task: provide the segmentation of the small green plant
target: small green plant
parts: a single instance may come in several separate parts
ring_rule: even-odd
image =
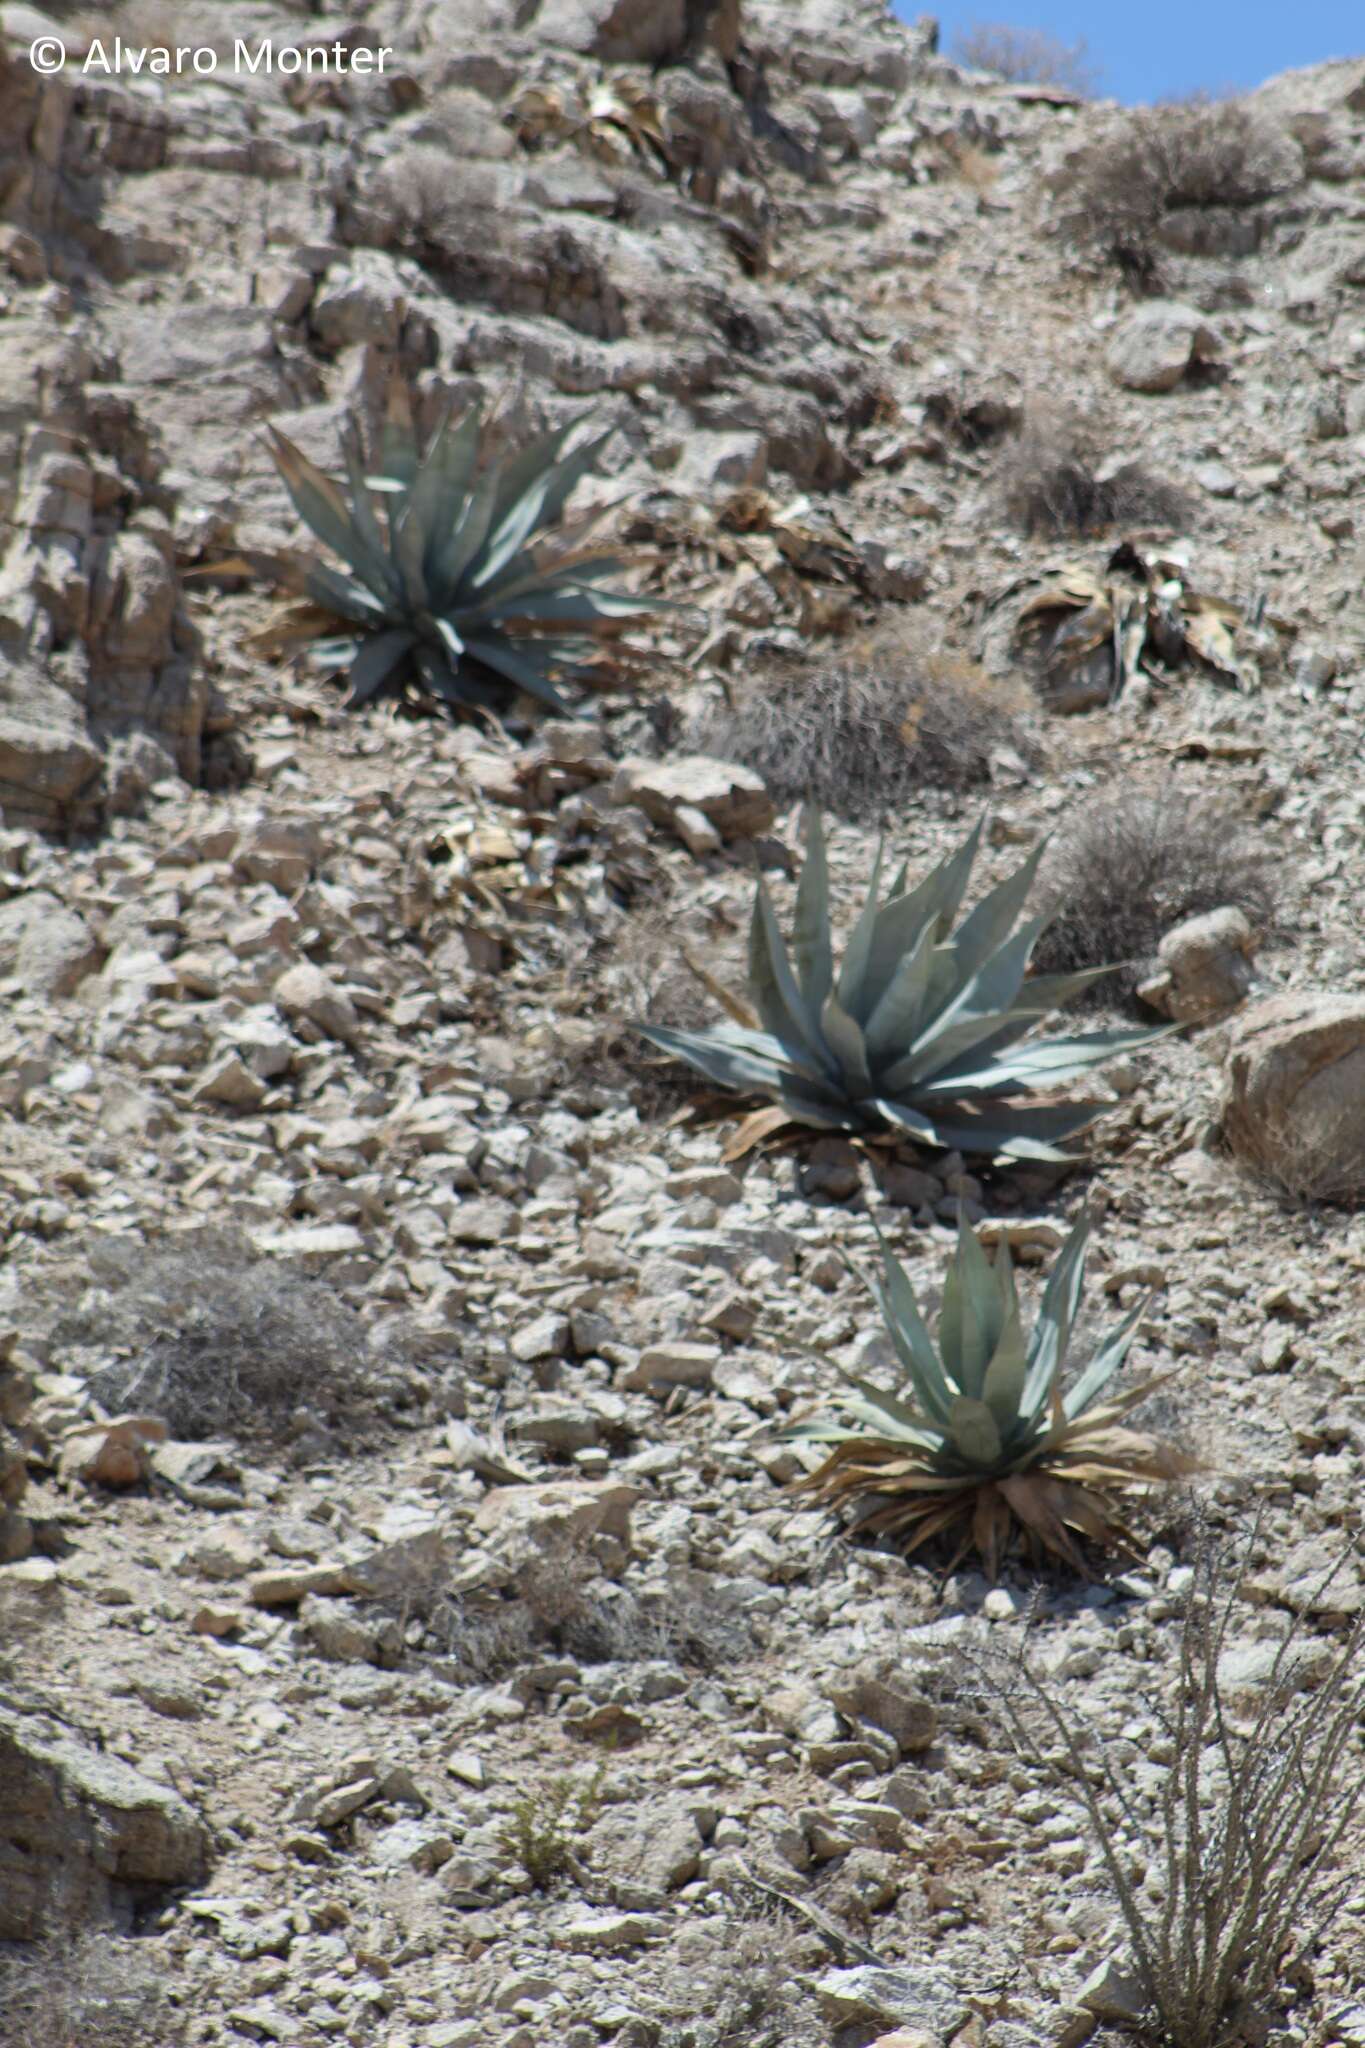
[[[519,689],[562,714],[571,711],[557,685],[591,680],[595,672],[586,659],[615,623],[660,609],[660,602],[598,587],[598,580],[622,566],[587,536],[601,512],[565,523],[563,513],[574,488],[591,470],[611,430],[570,447],[581,421],[549,433],[516,455],[480,465],[482,418],[473,408],[455,422],[448,413],[424,448],[415,429],[408,389],[395,378],[379,443],[367,458],[354,420],[341,444],[350,494],[316,467],[282,434],[273,429],[273,457],[300,518],[346,565],[345,573],[317,559],[301,568],[279,556],[263,559],[276,584],[304,599],[257,638],[259,649],[275,654],[306,648],[308,661],[330,674],[346,672],[352,708],[382,694],[462,713],[503,714]]]
[[[1039,1090],[1053,1091],[1119,1053],[1151,1043],[1151,1030],[1115,1029],[1018,1045],[1040,1021],[1107,970],[1026,979],[1030,955],[1048,921],[1045,916],[1017,925],[1044,849],[1041,845],[954,928],[980,842],[982,825],[912,889],[905,868],[880,901],[881,853],[836,981],[833,965],[825,843],[819,817],[808,816],[805,861],[796,902],[792,965],[766,885],[760,877],[751,925],[747,1000],[717,988],[732,1021],[695,1032],[638,1024],[646,1040],[688,1062],[723,1088],[767,1095],[777,1107],[751,1120],[730,1152],[787,1124],[857,1132],[904,1133],[929,1146],[1028,1160],[1070,1162],[1062,1142],[1095,1120],[1099,1105],[1029,1101]]]
[[[1074,1538],[1132,1550],[1131,1534],[1114,1517],[1105,1497],[1174,1478],[1191,1466],[1173,1447],[1119,1425],[1153,1388],[1147,1381],[1100,1402],[1131,1347],[1145,1303],[1141,1303],[1103,1340],[1070,1388],[1063,1391],[1062,1373],[1083,1290],[1089,1217],[1081,1216],[1060,1252],[1031,1331],[1025,1334],[1007,1242],[1003,1238],[993,1266],[964,1220],[946,1279],[936,1342],[922,1318],[909,1278],[884,1244],[882,1280],[873,1288],[906,1377],[901,1393],[889,1393],[858,1377],[833,1400],[834,1413],[793,1424],[791,1437],[834,1446],[819,1467],[796,1484],[830,1506],[849,1509],[854,1529],[901,1542],[909,1554],[943,1534],[959,1537],[949,1570],[974,1546],[992,1578],[1020,1530],[1035,1553],[1049,1551],[1083,1572],[1086,1564]]]
[[[545,1787],[524,1794],[514,1802],[509,1822],[500,1835],[503,1846],[519,1862],[536,1888],[543,1889],[557,1877],[573,1869],[576,1862],[575,1843],[593,1827],[601,1812],[606,1761],[604,1757],[587,1783],[580,1783],[566,1774],[555,1777]]]

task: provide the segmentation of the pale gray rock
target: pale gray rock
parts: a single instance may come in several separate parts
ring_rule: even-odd
[[[1125,317],[1111,338],[1106,359],[1112,380],[1124,388],[1142,393],[1161,393],[1174,389],[1183,379],[1193,363],[1216,360],[1222,346],[1218,332],[1196,308],[1171,300],[1152,301]]]
[[[1137,992],[1143,1001],[1180,1023],[1206,1023],[1239,1006],[1253,986],[1256,935],[1244,912],[1234,907],[1223,907],[1183,921],[1161,939],[1156,970],[1139,985]]]
[[[0,905],[0,973],[15,975],[29,994],[42,997],[63,997],[73,995],[86,976],[97,971],[102,955],[98,942],[80,914],[47,891],[31,891]]]

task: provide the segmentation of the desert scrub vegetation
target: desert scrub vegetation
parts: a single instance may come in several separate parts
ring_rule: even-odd
[[[1241,910],[1261,938],[1283,934],[1282,890],[1277,865],[1243,819],[1219,804],[1171,786],[1149,788],[1107,787],[1089,801],[1050,846],[1039,877],[1036,901],[1049,920],[1034,954],[1034,965],[1045,974],[1068,974],[1107,962],[1117,964],[1111,977],[1078,990],[1071,1000],[1080,1005],[1124,1004],[1138,1010],[1136,990],[1164,935],[1183,920],[1226,906]]]
[[[951,46],[951,56],[958,63],[1014,83],[1037,83],[1058,87],[1084,98],[1093,97],[1099,88],[1100,74],[1090,58],[1084,37],[1068,45],[1046,31],[1001,23],[974,22],[956,33]]]
[[[829,2035],[806,1989],[814,1966],[827,1959],[816,1938],[774,1914],[730,1912],[689,1922],[674,1946],[675,1963],[655,2005],[663,2026],[659,2048],[822,2048]]]
[[[997,485],[1005,514],[1018,530],[1028,536],[1081,537],[1133,526],[1187,529],[1197,512],[1191,495],[1132,458],[1114,465],[1103,464],[1094,439],[1078,423],[1037,411],[1027,417],[1020,432],[1002,454],[996,471]]]
[[[1089,1219],[1083,1213],[1060,1251],[1032,1326],[1026,1330],[1006,1238],[1002,1238],[993,1265],[964,1219],[946,1276],[937,1335],[930,1335],[905,1270],[883,1243],[881,1278],[872,1286],[905,1377],[895,1393],[854,1375],[823,1412],[790,1427],[795,1442],[829,1447],[818,1466],[795,1484],[842,1515],[851,1531],[894,1542],[910,1554],[944,1537],[953,1546],[947,1572],[974,1549],[992,1580],[1019,1539],[1034,1556],[1049,1553],[1084,1573],[1087,1562],[1078,1542],[1135,1553],[1135,1541],[1114,1512],[1115,1497],[1136,1494],[1188,1472],[1192,1462],[1172,1445],[1123,1425],[1153,1390],[1149,1381],[1106,1395],[1131,1347],[1147,1303],[1141,1301],[1099,1343],[1067,1389],[1062,1379],[1082,1300]]]
[[[1105,969],[1025,978],[1046,917],[1019,922],[1045,847],[1041,844],[958,923],[985,822],[913,886],[904,865],[882,898],[882,848],[836,977],[833,955],[826,846],[819,815],[807,813],[805,851],[789,954],[766,883],[760,875],[751,919],[748,979],[742,996],[707,978],[728,1019],[699,1032],[642,1023],[637,1027],[650,1043],[683,1059],[724,1091],[769,1098],[771,1106],[748,1116],[726,1153],[732,1159],[756,1143],[806,1127],[855,1133],[902,1134],[931,1147],[1022,1160],[1069,1164],[1076,1156],[1061,1148],[1100,1114],[1099,1103],[1032,1100],[1041,1091],[1054,1094],[1117,1054],[1149,1044],[1153,1032],[1119,1028],[1021,1043],[1050,1013],[1092,984]]]
[[[299,518],[346,566],[262,554],[249,561],[300,602],[286,608],[252,643],[273,658],[296,655],[325,675],[345,675],[351,709],[385,695],[408,707],[484,717],[506,715],[521,693],[562,714],[571,710],[560,687],[603,680],[603,647],[623,622],[657,610],[662,602],[602,587],[601,579],[621,566],[590,533],[600,525],[605,507],[566,521],[567,501],[594,466],[613,429],[583,438],[578,419],[497,460],[481,461],[484,425],[477,407],[455,420],[448,410],[424,445],[415,427],[410,393],[400,377],[391,379],[383,428],[368,449],[353,417],[341,438],[347,487],[324,474],[282,434],[272,428],[273,457]]]
[[[591,1831],[601,1813],[606,1762],[604,1757],[590,1777],[557,1776],[543,1787],[526,1792],[516,1799],[500,1839],[505,1850],[517,1860],[535,1889],[545,1889],[557,1878],[573,1871],[577,1862],[577,1846]]]
[[[1024,1656],[991,1686],[1019,1752],[1082,1811],[1121,1911],[1153,2033],[1169,2048],[1216,2048],[1235,2039],[1260,2039],[1281,1978],[1310,1954],[1359,1880],[1353,1854],[1345,1845],[1365,1784],[1361,1723],[1365,1702],[1365,1619],[1358,1619],[1318,1663],[1315,1685],[1306,1682],[1307,1625],[1301,1611],[1283,1633],[1268,1674],[1250,1682],[1239,1681],[1231,1637],[1255,1539],[1229,1550],[1205,1532],[1200,1537],[1178,1627],[1170,1685],[1165,1696],[1128,1704],[1154,1725],[1151,1740],[1140,1748],[1099,1735]]]
[[[1299,174],[1295,148],[1265,116],[1241,100],[1195,98],[1128,111],[1073,159],[1065,175],[1059,226],[1081,253],[1111,261],[1135,284],[1157,283],[1163,252],[1247,254],[1259,244],[1259,224],[1250,210],[1290,186]]]
[[[547,1544],[542,1555],[520,1572],[515,1588],[504,1596],[467,1597],[451,1593],[445,1568],[424,1576],[405,1575],[388,1586],[376,1586],[363,1611],[397,1619],[408,1647],[451,1664],[464,1682],[500,1679],[526,1663],[565,1654],[585,1664],[665,1662],[710,1672],[745,1662],[758,1647],[753,1626],[735,1595],[700,1574],[676,1575],[668,1584],[637,1589],[606,1577],[594,1556],[580,1544],[565,1541]]]
[[[385,1394],[386,1363],[372,1351],[363,1319],[326,1285],[257,1252],[238,1234],[223,1230],[197,1230],[152,1246],[139,1239],[112,1239],[91,1248],[87,1264],[88,1284],[73,1304],[57,1313],[47,1344],[54,1357],[77,1349],[91,1368],[91,1392],[109,1412],[134,1410],[159,1414],[175,1437],[190,1441],[223,1436],[265,1443],[372,1421]]]
[[[181,2048],[189,2039],[189,2026],[170,1998],[164,1976],[142,1951],[144,1944],[101,1932],[86,1931],[65,1938],[53,1937],[0,1955],[0,2038],[7,2048]]]
[[[695,1090],[685,1068],[674,1060],[661,1060],[640,1037],[636,1022],[699,1028],[706,1024],[710,1006],[701,981],[687,962],[692,949],[680,936],[677,908],[655,904],[633,913],[623,923],[610,957],[597,972],[585,975],[580,989],[581,1007],[570,1030],[561,1029],[559,1048],[567,1087],[604,1102],[625,1097],[643,1120],[657,1121],[683,1108]]]
[[[992,678],[974,664],[943,653],[927,653],[883,635],[841,657],[776,664],[736,688],[731,701],[708,709],[690,736],[696,747],[750,767],[762,777],[779,806],[805,800],[851,822],[879,822],[895,816],[922,786],[966,787],[989,780],[992,753],[1005,748],[1029,760],[1037,751],[1024,722],[1028,693]]]

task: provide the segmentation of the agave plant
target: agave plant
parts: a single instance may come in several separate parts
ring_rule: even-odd
[[[1122,1427],[1123,1418],[1153,1390],[1150,1381],[1100,1401],[1131,1346],[1145,1303],[1139,1303],[1100,1344],[1068,1390],[1062,1390],[1063,1368],[1083,1289],[1088,1217],[1082,1215],[1059,1254],[1032,1330],[1025,1335],[1007,1242],[1002,1239],[993,1265],[964,1221],[945,1283],[937,1340],[930,1334],[905,1271],[883,1243],[881,1281],[873,1287],[907,1381],[896,1395],[857,1377],[834,1401],[834,1416],[795,1424],[787,1434],[833,1447],[818,1468],[796,1483],[830,1506],[847,1507],[858,1530],[899,1540],[909,1554],[942,1534],[958,1536],[950,1571],[973,1544],[991,1576],[1019,1532],[1035,1552],[1050,1551],[1084,1572],[1086,1563],[1075,1539],[1133,1550],[1132,1535],[1113,1514],[1105,1495],[1132,1491],[1192,1470],[1192,1461],[1170,1445]]]
[[[272,428],[272,453],[295,508],[310,530],[345,563],[344,571],[317,560],[300,569],[276,556],[263,563],[278,583],[306,600],[261,635],[257,644],[273,654],[307,644],[310,661],[331,673],[346,672],[352,708],[380,694],[415,695],[462,710],[502,712],[518,688],[561,713],[570,710],[555,684],[590,678],[584,658],[610,623],[660,609],[660,602],[596,586],[622,566],[586,537],[601,512],[565,524],[562,514],[574,487],[591,471],[611,429],[570,447],[581,421],[547,434],[516,455],[480,465],[481,418],[477,409],[442,420],[424,449],[414,428],[409,392],[395,379],[377,446],[368,461],[354,421],[341,437],[348,490],[319,470],[284,435]]]
[[[760,879],[750,928],[748,1002],[705,978],[732,1020],[697,1032],[640,1024],[642,1035],[728,1089],[769,1095],[777,1106],[749,1122],[753,1139],[791,1123],[858,1132],[901,1130],[932,1146],[1039,1161],[1068,1161],[1060,1143],[1093,1121],[1101,1105],[1029,1101],[1029,1096],[1065,1085],[1116,1054],[1149,1043],[1161,1030],[1116,1028],[1019,1044],[1041,1020],[1111,968],[1026,978],[1029,957],[1049,917],[1018,923],[1045,845],[1041,844],[954,928],[979,846],[984,819],[961,846],[911,889],[904,868],[880,901],[881,852],[836,981],[830,937],[826,851],[819,817],[810,812],[790,958],[765,883]]]

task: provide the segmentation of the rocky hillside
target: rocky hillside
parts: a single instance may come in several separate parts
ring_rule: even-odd
[[[1110,1862],[1048,1746],[1015,1752],[1001,1698],[1022,1636],[1043,1684],[1135,1791],[1111,1838],[1158,1910],[1170,1709],[1205,1543],[1231,1541],[1246,1564],[1216,1661],[1238,1727],[1353,1695],[1364,1418],[1365,960],[1359,899],[1365,620],[1354,505],[1365,423],[1365,59],[1292,74],[1175,132],[1050,87],[962,72],[876,0],[381,0],[342,20],[265,5],[43,13],[0,4],[0,1741],[0,2041],[24,2048],[347,2042],[374,2048],[1071,2048],[1142,2017]],[[681,958],[738,985],[757,867],[790,925],[807,792],[826,809],[834,930],[847,941],[882,836],[918,877],[987,814],[977,890],[1053,835],[1031,906],[1060,913],[1038,964],[1124,970],[1065,1029],[1172,1027],[1099,1070],[1100,1114],[1077,1167],[819,1133],[735,1151],[735,1121],[680,1117],[701,1086],[629,1027],[700,1025],[716,1008]],[[424,423],[482,404],[494,454],[588,415],[614,432],[579,500],[604,506],[632,587],[669,600],[579,718],[444,721],[371,705],[249,644],[275,602],[249,562],[310,549],[270,455],[269,424],[330,471],[348,420],[374,425],[398,376]],[[1080,1343],[1135,1311],[1133,1383],[1162,1381],[1136,1418],[1202,1467],[1194,1485],[1137,1502],[1132,1551],[1078,1573],[1015,1548],[993,1584],[976,1552],[855,1540],[791,1485],[810,1465],[783,1431],[856,1371],[888,1386],[897,1363],[865,1281],[883,1235],[934,1312],[961,1223],[1014,1251],[1027,1312],[1083,1208],[1094,1240]],[[1270,1976],[1257,2041],[1365,2045],[1364,1898],[1351,1882],[1330,1933]],[[99,57],[115,27],[128,47],[193,46],[216,61],[160,78]],[[251,70],[236,38],[333,59]],[[1359,1870],[1360,1833],[1346,1825],[1329,1877]],[[27,52],[64,40],[66,69],[40,78]],[[1329,1779],[1360,1781],[1354,1725]]]

